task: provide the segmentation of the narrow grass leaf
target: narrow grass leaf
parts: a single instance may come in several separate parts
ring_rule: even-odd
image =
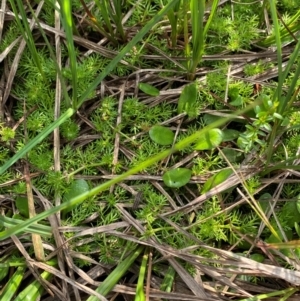
[[[113,0],[114,7],[111,10],[111,17],[114,22],[116,26],[117,31],[120,35],[124,43],[126,40],[126,36],[124,30],[124,28],[122,22],[123,17],[122,12],[122,5],[123,5],[122,1],[117,0]]]
[[[107,0],[95,0],[95,4],[96,4],[100,12],[106,27],[108,30],[111,36],[115,35],[114,34],[109,15],[110,15],[110,8]]]
[[[24,276],[24,273],[26,269],[26,267],[18,267],[14,274],[10,278],[2,291],[0,296],[0,300],[7,301],[13,300],[12,299],[13,297],[17,291],[19,287]]]
[[[219,0],[213,0],[211,7],[211,8],[208,20],[206,22],[204,29],[204,34],[203,32],[204,38],[205,38],[207,34],[208,30],[211,25],[213,19],[217,10],[219,2]]]
[[[25,230],[28,232],[34,234],[38,234],[45,237],[51,237],[52,235],[52,230],[50,226],[39,224],[32,224]],[[23,224],[24,220],[15,218],[16,217],[12,218],[6,216],[0,215],[0,226],[6,227],[7,228],[11,228],[17,225]]]
[[[73,26],[72,9],[72,1],[59,0],[60,5],[62,18],[61,18],[66,35],[67,45],[68,52],[70,60],[70,66],[72,77],[72,84],[71,82],[72,88],[72,105],[74,109],[77,108],[77,97],[78,99],[77,90],[77,84],[78,86],[77,77],[77,63],[76,54],[73,37],[73,30],[74,24]]]
[[[146,83],[139,83],[138,86],[140,90],[147,94],[151,96],[157,96],[161,93],[160,92],[158,89],[151,85]]]
[[[32,58],[35,64],[39,70],[41,75],[44,77],[44,74],[35,45],[34,39],[27,20],[27,16],[25,11],[23,2],[20,0],[14,1],[16,0],[11,0],[9,1],[12,7],[13,11],[16,16],[21,15],[21,18],[16,17],[15,19],[21,32],[23,37],[30,52],[31,52]],[[29,3],[28,4],[31,9],[31,11],[33,11]],[[18,10],[15,4],[16,1],[18,8]]]
[[[142,252],[145,248],[142,246],[140,246],[120,263],[118,265],[107,277],[102,283],[95,291],[102,295],[106,296],[113,288],[118,282],[121,278],[128,270],[133,263]],[[98,298],[94,296],[90,296],[87,300],[88,301],[98,301]]]
[[[176,6],[171,10],[167,13],[168,18],[171,26],[171,41],[172,47],[176,47],[177,43],[177,33],[178,21],[178,17],[180,6],[180,1],[178,1]],[[172,1],[174,0],[169,0],[169,2]]]
[[[1,281],[7,276],[10,269],[10,267],[8,266],[4,266],[6,267],[0,267],[0,281]]]
[[[161,290],[167,292],[171,292],[173,287],[176,273],[173,267],[169,266],[167,271],[161,284],[160,289]]]
[[[36,300],[40,299],[42,293],[44,289],[40,282],[38,280],[34,280],[32,283],[28,284],[24,290],[20,292],[14,300],[15,301]],[[46,271],[45,271],[40,275],[43,279],[48,280],[53,275]]]
[[[242,299],[239,301],[257,301],[266,299],[267,300],[273,297],[281,295],[286,295],[289,297],[294,293],[295,293],[299,290],[296,288],[289,288],[284,290],[267,293],[253,296],[248,298]],[[288,299],[282,299],[285,297],[283,297],[277,301],[284,301]]]
[[[187,184],[190,180],[192,173],[193,172],[189,169],[185,168],[177,168],[166,172],[163,176],[163,180],[166,186],[173,188],[179,188]]]
[[[170,145],[173,143],[175,134],[174,133],[173,131],[166,127],[158,125],[156,125],[152,127],[149,132],[149,135],[152,141],[153,141],[160,145]]]
[[[144,291],[144,281],[147,267],[148,257],[148,250],[146,249],[144,254],[143,256],[142,263],[140,269],[137,286],[136,289],[135,301],[145,301],[146,299]]]

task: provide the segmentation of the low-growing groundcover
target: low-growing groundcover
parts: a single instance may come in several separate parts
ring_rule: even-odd
[[[298,95],[299,89],[299,8],[296,1],[234,1],[168,0],[142,1],[37,1],[27,2],[7,0],[0,47],[2,80],[0,122],[0,228],[0,300],[134,300],[298,300],[300,244],[300,191],[298,183],[299,131]]]

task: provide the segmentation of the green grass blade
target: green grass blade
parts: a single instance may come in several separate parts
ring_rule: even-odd
[[[2,292],[0,296],[0,300],[7,301],[13,300],[12,299],[14,295],[17,291],[20,285],[23,278],[26,267],[18,267],[17,269],[11,278],[10,278]]]
[[[173,267],[171,266],[169,266],[167,271],[161,284],[160,289],[161,290],[167,292],[171,292],[171,290],[172,290],[175,278],[175,275],[176,273]]]
[[[273,23],[275,37],[277,52],[278,72],[278,82],[277,95],[274,95],[274,98],[276,98],[279,100],[281,100],[283,82],[282,61],[282,46],[280,33],[280,29],[278,21],[276,5],[276,2],[272,0],[269,0],[270,6],[270,10]]]
[[[77,90],[77,70],[76,53],[73,38],[73,28],[72,7],[72,1],[67,1],[61,0],[63,1],[59,1],[61,9],[62,18],[61,18],[66,35],[67,45],[68,52],[70,60],[70,67],[72,75],[72,107],[75,108],[77,107],[77,97],[78,99]]]
[[[190,3],[191,14],[192,34],[192,45],[193,49],[192,54],[192,60],[191,69],[192,77],[202,56],[204,51],[204,24],[205,0],[191,0]]]
[[[170,10],[167,14],[171,27],[171,41],[172,47],[174,47],[175,48],[177,44],[177,35],[178,19],[178,15],[181,1],[178,1],[177,5],[173,8],[175,9]],[[172,1],[174,0],[169,0],[169,2]]]
[[[41,295],[44,289],[40,282],[38,280],[34,280],[33,282],[26,286],[24,290],[19,293],[18,295],[14,300],[14,301],[37,300]],[[48,280],[48,279],[53,275],[46,271],[39,275],[44,279]]]
[[[115,14],[114,14],[110,17],[113,19],[116,26],[117,30],[121,37],[124,42],[126,39],[126,38],[122,22],[122,2],[119,0],[114,0],[113,3],[114,1]]]
[[[277,12],[276,5],[275,1],[269,0],[271,15],[273,23],[275,38],[277,50],[278,75],[278,83],[276,91],[273,96],[273,103],[277,100],[281,103],[280,107],[285,107],[286,102],[286,98],[285,101],[282,96],[283,77],[282,66],[282,54],[281,43],[280,30],[277,16]],[[273,153],[272,149],[274,144],[275,138],[277,134],[277,130],[281,122],[277,120],[274,125],[272,133],[271,133],[269,141],[269,145],[267,153],[266,165],[268,165],[269,164]]]
[[[144,249],[144,246],[139,246],[138,248],[119,264],[108,276],[103,282],[95,291],[102,295],[106,296],[113,288],[118,282],[122,276],[126,273],[129,268],[140,254],[141,254]],[[98,301],[98,298],[94,296],[90,296],[87,300],[88,301]]]
[[[300,64],[297,64],[296,70],[292,72],[294,76],[292,82],[289,86],[287,94],[285,100],[280,102],[279,105],[277,112],[283,116],[285,111],[286,113],[291,106],[293,102],[293,97],[292,97],[297,87],[297,83],[299,79],[300,73]],[[299,55],[300,49],[300,40],[299,40],[296,45],[292,54],[291,55],[287,65],[283,73],[283,80],[284,82],[290,73],[291,68],[295,66],[295,63],[297,63],[297,59]]]
[[[272,297],[283,295],[283,294],[288,295],[292,293],[292,294],[297,292],[299,290],[296,288],[289,288],[284,290],[278,291],[257,295],[256,296],[243,299],[239,300],[242,301],[257,301],[271,298]],[[281,299],[279,301],[283,300],[285,299]],[[284,298],[283,296],[282,298]]]
[[[135,301],[145,301],[144,285],[144,281],[147,267],[148,257],[148,250],[146,249],[144,254],[143,256],[142,263],[140,269],[136,291]]]
[[[34,225],[32,225],[26,229],[28,233],[37,234],[47,237],[51,237],[52,235],[52,230],[50,226],[33,224]],[[7,227],[5,228],[10,228],[22,223],[23,221],[24,220],[15,219],[0,215],[0,226]]]
[[[105,24],[111,36],[113,36],[114,35],[113,28],[112,28],[109,16],[109,4],[107,2],[109,1],[105,0],[95,0],[95,4],[97,5],[102,17]],[[101,1],[101,3],[99,2]]]
[[[21,19],[17,17],[15,19],[21,32],[24,39],[28,48],[31,53],[32,57],[42,76],[45,77],[40,63],[35,45],[35,44],[30,27],[27,21],[27,18],[26,13],[24,9],[24,5],[21,0],[17,0],[17,6],[16,8],[15,0],[10,0],[11,5],[14,13],[16,16],[21,15]],[[28,5],[30,6],[29,2]]]
[[[209,28],[211,24],[217,10],[218,6],[219,0],[213,0],[212,6],[211,7],[211,11],[208,19],[205,25],[204,30],[204,34],[203,32],[204,38],[205,38],[207,34]]]
[[[59,117],[56,121],[51,124],[27,144],[19,151],[12,157],[8,160],[6,161],[4,165],[0,167],[0,175],[2,174],[11,166],[18,160],[22,158],[34,147],[45,139],[52,131],[63,123],[74,114],[75,111],[73,109],[69,108],[66,112]]]

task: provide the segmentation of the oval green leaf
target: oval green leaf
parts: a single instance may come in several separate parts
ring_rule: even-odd
[[[69,191],[64,194],[63,198],[63,202],[67,202],[81,194],[82,194],[88,191],[89,189],[88,182],[83,179],[77,179],[79,180],[74,180],[72,184],[70,185],[69,190]],[[67,213],[73,210],[73,209],[78,206],[71,206],[61,212],[64,218]]]
[[[214,187],[220,184],[226,180],[232,173],[233,172],[231,169],[227,169],[221,171],[208,179],[203,186],[201,193],[205,193],[212,189]]]
[[[232,141],[238,138],[240,133],[239,131],[232,129],[224,129],[223,132],[223,140],[221,141],[225,142],[228,141]]]
[[[262,254],[256,253],[250,255],[250,259],[251,259],[257,262],[262,263],[265,259],[265,258]]]
[[[195,109],[196,105],[197,93],[197,84],[193,83],[184,87],[184,88],[181,93],[178,103],[178,114],[183,113],[187,113],[188,117],[192,118],[197,116],[197,113]]]
[[[160,92],[158,89],[151,85],[146,83],[139,83],[138,86],[140,90],[144,92],[144,93],[149,95],[152,96],[157,96],[161,93]]]
[[[16,197],[15,201],[16,207],[19,211],[20,214],[24,217],[28,218],[29,216],[28,202],[27,198],[23,197]]]
[[[166,172],[163,176],[163,180],[166,186],[173,188],[179,188],[187,184],[189,181],[191,177],[192,173],[190,169],[184,168],[177,168]]]
[[[230,148],[225,148],[221,150],[225,156],[231,163],[235,163],[240,162],[243,158],[243,153],[240,151]]]
[[[212,123],[222,119],[222,118],[223,117],[214,115],[208,114],[204,114],[203,119],[204,123],[207,125],[211,124]]]
[[[201,135],[200,134],[199,140],[196,145],[195,148],[197,150],[208,150],[212,149],[216,147],[222,142],[223,138],[223,132],[219,129],[213,129],[209,131]]]
[[[152,140],[158,144],[163,145],[170,145],[173,143],[175,134],[174,135],[173,131],[168,128],[158,125],[156,125],[152,127],[149,132],[149,135],[151,139]]]

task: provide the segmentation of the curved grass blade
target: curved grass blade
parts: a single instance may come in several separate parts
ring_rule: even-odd
[[[23,278],[26,267],[18,267],[17,269],[11,278],[10,278],[2,292],[0,296],[0,300],[10,301],[13,297],[17,291],[20,285]]]
[[[129,268],[140,254],[141,254],[144,249],[144,246],[139,246],[137,249],[121,262],[108,276],[96,290],[100,295],[106,296],[113,288],[118,282],[122,276],[126,273]],[[90,296],[87,300],[88,301],[98,301],[98,298],[94,296]]]
[[[17,1],[18,10],[15,4],[15,0],[11,0],[10,3],[12,7],[13,11],[16,16],[21,15],[21,18],[16,17],[15,19],[22,34],[23,38],[26,42],[28,48],[32,55],[33,60],[38,68],[41,75],[45,78],[44,74],[35,45],[34,39],[32,35],[32,32],[27,21],[26,11],[25,13],[24,5],[21,0],[17,0],[16,3]],[[28,5],[30,6],[29,2]]]
[[[70,60],[70,67],[72,75],[72,107],[75,109],[77,106],[77,72],[76,53],[73,38],[73,28],[72,7],[72,1],[68,1],[62,0],[63,1],[59,1],[61,9],[62,18],[61,18],[64,28],[66,34],[67,46],[69,56]]]
[[[40,282],[38,280],[34,280],[33,282],[26,286],[26,288],[18,294],[16,298],[13,300],[16,301],[39,300],[44,289]],[[40,276],[44,279],[47,280],[53,275],[45,270]]]
[[[38,234],[44,237],[51,237],[52,235],[52,230],[50,226],[39,224],[34,224],[30,226],[25,230],[29,233],[36,234]],[[8,217],[0,215],[0,225],[7,228],[10,228],[23,223],[23,220]]]
[[[137,286],[136,289],[136,295],[134,300],[137,301],[145,301],[146,299],[144,291],[144,282],[147,266],[148,259],[149,253],[148,255],[148,250],[146,249],[144,254],[143,256],[142,263],[140,269]]]

